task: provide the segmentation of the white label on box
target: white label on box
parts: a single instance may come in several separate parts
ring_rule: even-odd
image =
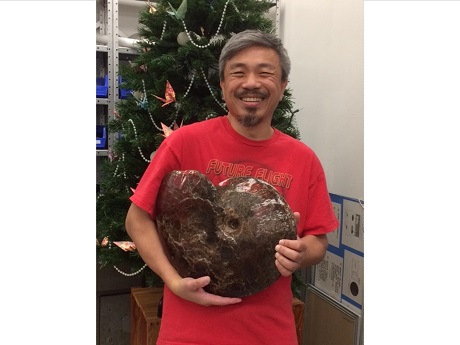
[[[99,144],[101,144],[101,140],[97,139],[96,140],[96,145]]]

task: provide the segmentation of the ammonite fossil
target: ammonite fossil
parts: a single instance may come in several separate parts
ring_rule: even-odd
[[[296,225],[292,211],[284,199],[273,186],[259,179],[243,177],[229,178],[215,187],[206,176],[195,170],[180,171],[176,170],[166,175],[162,182],[157,198],[156,219],[159,232],[169,253],[171,262],[181,276],[197,278],[207,275],[211,276],[211,283],[204,288],[207,292],[228,297],[244,297],[260,291],[275,282],[280,274],[274,263],[275,247],[281,239],[296,239]]]

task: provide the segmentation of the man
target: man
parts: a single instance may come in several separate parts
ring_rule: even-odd
[[[219,61],[220,84],[228,110],[228,115],[182,127],[167,137],[159,148],[131,198],[132,204],[126,217],[126,228],[144,261],[165,282],[163,316],[157,345],[190,344],[199,345],[246,345],[273,344],[292,345],[297,344],[295,325],[292,310],[291,276],[295,270],[317,264],[323,259],[328,245],[326,233],[337,229],[338,223],[333,212],[322,167],[315,153],[303,143],[271,127],[273,113],[279,102],[287,85],[290,68],[290,60],[280,40],[274,36],[256,31],[249,30],[233,35],[223,49]],[[233,170],[221,168],[238,165],[239,175],[257,177],[271,183],[284,197],[296,215],[298,240],[281,240],[277,246],[274,262],[280,273],[280,278],[273,284],[260,292],[244,298],[222,297],[205,292],[203,288],[211,281],[208,276],[197,278],[181,277],[170,263],[161,244],[155,223],[155,200],[163,177],[172,170],[197,170],[206,175],[215,185],[228,178]]]

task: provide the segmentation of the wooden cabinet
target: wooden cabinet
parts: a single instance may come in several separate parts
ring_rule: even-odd
[[[161,320],[158,316],[158,308],[163,292],[163,288],[131,288],[131,305],[130,309],[131,327],[130,338],[131,340],[130,345],[151,345],[155,344],[157,339]]]

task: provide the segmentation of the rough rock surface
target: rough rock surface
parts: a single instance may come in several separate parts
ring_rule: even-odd
[[[293,213],[286,202],[276,189],[266,182],[253,178],[236,177],[228,179],[215,186],[203,175],[195,170],[179,171],[171,171],[163,180],[157,199],[157,223],[158,229],[168,249],[171,262],[182,277],[192,277],[196,278],[207,275],[211,276],[211,282],[204,290],[218,295],[232,297],[243,297],[256,293],[274,283],[280,274],[274,263],[275,247],[281,239],[296,239],[296,228]]]

